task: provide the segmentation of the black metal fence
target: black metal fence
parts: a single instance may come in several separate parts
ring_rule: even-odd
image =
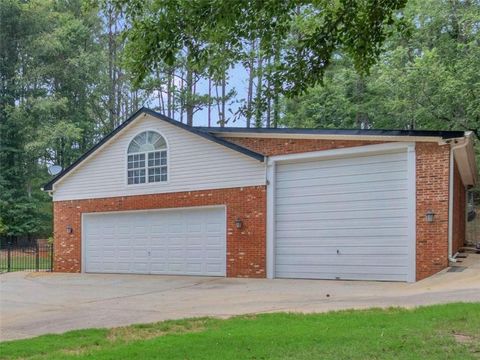
[[[40,242],[33,242],[33,243],[18,245],[20,244],[6,243],[0,245],[0,272],[27,271],[53,271],[53,245],[48,243]]]

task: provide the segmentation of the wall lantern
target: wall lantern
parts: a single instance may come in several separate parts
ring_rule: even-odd
[[[432,223],[434,220],[435,214],[432,210],[428,210],[426,213],[426,220],[428,223]]]
[[[66,229],[66,230],[68,234],[72,234],[73,232],[73,227],[72,229],[71,225],[68,225]]]
[[[235,224],[237,229],[241,229],[243,226],[243,221],[239,218],[238,217],[235,221]]]

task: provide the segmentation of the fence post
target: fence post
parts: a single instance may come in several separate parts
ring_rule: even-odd
[[[7,242],[7,272],[10,272],[11,270],[11,243],[9,242]]]
[[[50,272],[53,272],[54,260],[54,245],[52,242],[50,245]]]
[[[35,268],[38,273],[39,269],[39,250],[40,250],[39,246],[38,241],[35,241]]]

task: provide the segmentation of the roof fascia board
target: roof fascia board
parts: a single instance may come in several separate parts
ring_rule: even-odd
[[[317,135],[330,136],[364,136],[369,137],[374,136],[389,137],[414,137],[437,138],[448,139],[464,137],[467,134],[463,131],[449,131],[427,130],[399,130],[377,129],[315,129],[293,128],[239,128],[231,127],[227,128],[215,127],[198,127],[196,128],[210,133],[225,136],[233,134],[242,134],[242,136],[258,136],[262,137],[269,136],[313,136]]]
[[[354,140],[375,141],[416,142],[439,142],[443,141],[442,137],[410,136],[399,136],[377,135],[352,135],[330,134],[332,135],[324,134],[304,134],[282,133],[248,133],[232,132],[234,133],[226,132],[221,133],[219,132],[211,132],[219,137],[236,138],[271,138],[294,139],[311,139],[334,140]]]

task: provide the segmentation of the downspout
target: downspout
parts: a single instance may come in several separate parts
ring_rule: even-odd
[[[466,147],[469,143],[469,137],[463,139],[463,143],[451,146],[450,153],[449,183],[448,222],[448,260],[453,263],[457,262],[453,254],[453,218],[454,182],[454,151]],[[452,144],[456,143],[455,139]]]

